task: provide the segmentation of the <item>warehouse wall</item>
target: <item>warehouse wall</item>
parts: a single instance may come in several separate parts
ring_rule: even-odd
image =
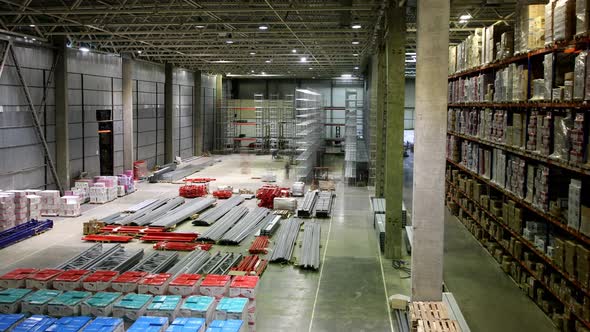
[[[134,160],[146,160],[148,168],[152,168],[156,164],[164,164],[164,134],[165,130],[164,103],[164,87],[165,77],[164,66],[162,65],[139,61],[135,61],[133,67],[133,107],[134,129]]]
[[[405,103],[404,124],[404,128],[407,130],[414,129],[415,111],[415,78],[406,78],[405,83]]]
[[[175,68],[173,75],[173,103],[175,111],[174,130],[174,156],[179,156],[182,158],[187,158],[193,156],[193,100],[194,76],[193,72]]]
[[[123,137],[122,114],[122,83],[121,79],[122,67],[122,61],[120,57],[112,55],[68,50],[68,86],[70,150],[70,173],[72,178],[78,177],[81,171],[88,172],[89,176],[100,175],[100,164],[98,138],[98,124],[96,120],[96,110],[112,110],[114,142],[114,175],[123,172]]]
[[[43,189],[47,183],[47,188],[53,189],[54,180],[46,165],[43,149],[39,139],[33,126],[32,116],[29,110],[25,95],[10,55],[0,77],[0,189],[25,188],[36,188]],[[34,103],[38,108],[41,103],[45,92],[47,97],[45,106],[37,110],[53,159],[55,159],[55,115],[54,86],[53,82],[46,86],[47,79],[54,60],[53,53],[50,49],[27,46],[16,46],[15,52]]]
[[[216,88],[216,79],[214,75],[210,75],[202,74],[201,79],[201,98],[204,122],[203,129],[203,151],[212,151],[214,148],[214,132],[213,130],[215,126],[215,98],[217,93]]]

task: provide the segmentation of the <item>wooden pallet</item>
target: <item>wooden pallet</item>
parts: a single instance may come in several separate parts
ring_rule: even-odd
[[[416,332],[461,332],[458,322],[454,320],[442,320],[432,321],[422,320],[418,320],[417,324]]]
[[[446,308],[443,302],[411,302],[409,306],[410,316],[411,321],[413,326],[417,326],[418,320],[431,321],[446,320],[450,319]]]

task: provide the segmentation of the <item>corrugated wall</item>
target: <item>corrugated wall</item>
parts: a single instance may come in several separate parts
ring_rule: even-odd
[[[93,53],[85,53],[70,49],[68,57],[68,80],[70,152],[70,173],[72,178],[78,177],[81,171],[85,171],[91,176],[100,175],[100,162],[98,138],[98,124],[96,120],[96,110],[112,110],[114,142],[113,148],[114,152],[113,169],[115,175],[123,172],[123,137],[122,114],[122,83],[121,79],[122,67],[122,59],[117,56]]]
[[[43,149],[39,139],[33,126],[33,121],[23,89],[18,78],[17,73],[10,56],[0,78],[0,189],[9,189],[44,188],[48,184],[47,188],[53,189],[54,180],[46,165]],[[55,158],[55,116],[54,83],[46,84],[54,60],[52,50],[36,47],[17,46],[15,49],[18,61],[22,69],[22,73],[27,84],[35,106],[38,108],[42,101],[44,93],[48,95],[45,106],[37,110],[53,158]]]
[[[146,160],[148,168],[152,168],[155,164],[164,164],[164,134],[165,130],[164,103],[164,87],[165,77],[164,66],[145,62],[134,62],[133,75],[133,107],[134,129],[134,156],[135,160]]]
[[[174,129],[174,156],[179,156],[182,158],[187,158],[193,156],[193,100],[194,76],[193,72],[175,68],[173,78],[173,102],[175,110]]]

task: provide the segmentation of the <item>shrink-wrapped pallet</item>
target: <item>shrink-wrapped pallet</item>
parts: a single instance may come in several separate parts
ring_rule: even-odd
[[[576,35],[583,35],[587,33],[590,29],[590,0],[576,0],[575,10],[576,22]]]
[[[558,0],[555,5],[553,19],[553,37],[554,41],[566,41],[570,40],[575,32],[575,0]]]
[[[587,58],[587,51],[582,51],[575,57],[574,74],[573,101],[580,101],[584,99],[585,89],[586,66]]]

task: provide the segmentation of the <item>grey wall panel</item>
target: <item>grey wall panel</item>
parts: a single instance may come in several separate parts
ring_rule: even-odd
[[[121,68],[122,64],[122,60],[119,56],[106,54],[101,54],[89,52],[84,53],[77,50],[71,49],[68,53],[68,68],[71,73],[81,73],[90,75],[110,77],[116,77],[120,78],[122,74]]]
[[[46,178],[44,150],[33,126],[32,117],[25,94],[11,57],[9,56],[0,79],[0,189],[6,190],[11,189],[42,188],[53,183],[53,177]],[[41,127],[42,132],[47,132],[48,145],[53,145],[55,130],[53,126],[55,122],[53,82],[46,86],[49,73],[53,63],[53,50],[35,46],[20,46],[15,46],[15,52],[22,74],[31,94],[35,108],[38,108],[46,93],[46,107],[37,110],[40,116]],[[53,152],[52,157],[56,157]]]
[[[134,68],[132,76],[134,80],[146,81],[155,82],[159,82],[164,83],[165,80],[164,65],[151,63],[142,61],[134,61]]]
[[[70,160],[82,159],[83,153],[83,142],[81,138],[71,139],[70,137],[69,144],[70,156]]]
[[[72,139],[77,139],[82,138],[83,134],[83,127],[82,123],[71,123],[68,125],[69,131],[69,138]]]

